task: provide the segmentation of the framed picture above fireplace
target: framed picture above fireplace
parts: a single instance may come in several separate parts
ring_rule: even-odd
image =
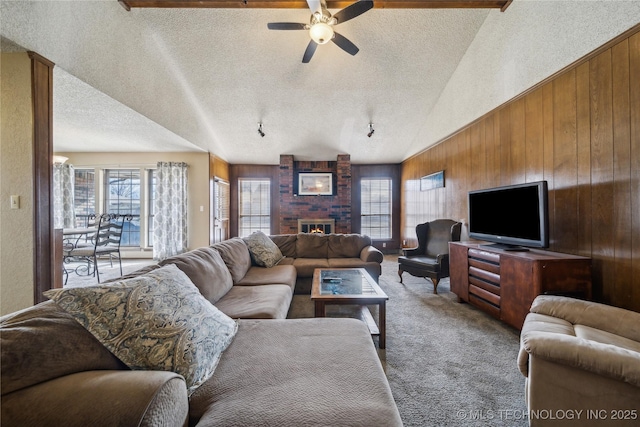
[[[333,195],[333,177],[332,173],[298,173],[298,195]]]

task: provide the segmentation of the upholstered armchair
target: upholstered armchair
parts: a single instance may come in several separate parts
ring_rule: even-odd
[[[429,278],[434,283],[434,293],[437,293],[437,286],[440,279],[449,276],[449,241],[460,241],[461,223],[447,219],[439,219],[431,222],[420,224],[416,226],[416,233],[418,241],[418,247],[410,249],[403,250],[403,255],[398,258],[399,266],[398,273],[400,277],[400,281],[402,284],[402,274],[405,272],[417,277]]]
[[[518,359],[519,369],[526,378],[526,396],[531,426],[640,426],[640,313],[592,302],[559,296],[542,295],[535,299],[521,331],[521,344]],[[559,419],[558,414],[568,414],[574,419]]]

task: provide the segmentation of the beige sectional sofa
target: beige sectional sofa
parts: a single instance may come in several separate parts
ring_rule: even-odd
[[[285,258],[280,261],[278,265],[293,265],[296,269],[297,275],[296,294],[309,294],[311,290],[311,282],[315,268],[365,268],[377,282],[381,272],[381,264],[383,260],[383,254],[372,245],[371,238],[365,235],[355,234],[314,234],[301,233],[297,234],[271,235],[271,240],[276,243]]]
[[[299,272],[290,256],[270,268],[255,266],[244,240],[237,238],[170,258],[100,288],[119,291],[129,283],[139,281],[154,289],[146,280],[165,271],[181,274],[199,298],[211,302],[218,310],[237,320],[235,334],[221,353],[214,372],[193,390],[185,376],[164,370],[132,370],[103,344],[86,325],[63,308],[66,296],[0,318],[0,339],[2,380],[1,423],[8,426],[227,426],[402,426],[401,420],[366,324],[356,319],[285,319]],[[158,299],[157,295],[140,310],[147,321],[158,323],[146,313]],[[175,295],[165,295],[171,303]],[[130,285],[135,292],[140,288]]]

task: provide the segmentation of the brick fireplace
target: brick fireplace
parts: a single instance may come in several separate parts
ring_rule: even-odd
[[[332,223],[331,232],[338,233],[351,233],[351,168],[350,155],[346,154],[337,155],[337,161],[295,161],[293,155],[281,155],[279,169],[279,183],[281,214],[280,221],[280,234],[294,234],[300,231],[298,220],[310,220],[316,223]],[[333,173],[333,195],[297,195],[297,180],[300,172],[304,173],[313,172]]]

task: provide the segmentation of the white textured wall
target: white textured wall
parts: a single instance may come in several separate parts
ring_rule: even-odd
[[[505,12],[491,11],[455,71],[426,120],[418,138],[414,141],[409,156],[437,142],[557,72],[640,22],[640,0],[622,1],[618,0],[596,1],[515,0]]]
[[[1,53],[0,61],[0,192],[0,314],[6,314],[33,305],[34,297],[33,274],[33,229],[32,128],[33,130],[30,61],[28,54],[24,53]],[[10,195],[20,195],[20,209],[14,210],[10,209]]]

